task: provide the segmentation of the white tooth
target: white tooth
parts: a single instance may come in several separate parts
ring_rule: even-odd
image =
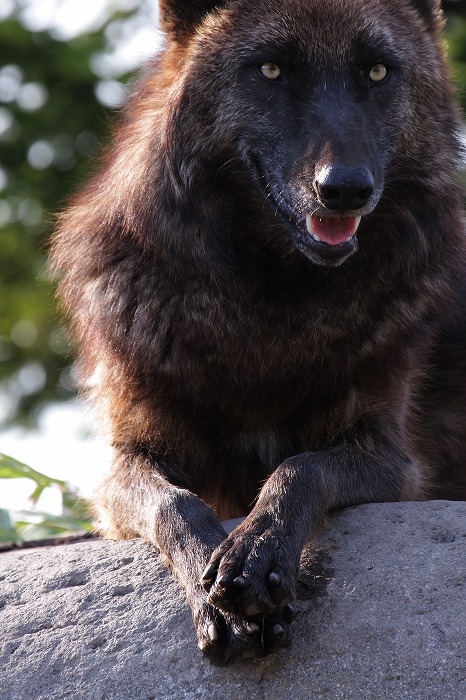
[[[355,227],[353,235],[355,234],[357,230],[360,223],[362,217],[361,216],[357,216],[356,219]]]
[[[316,234],[313,230],[312,219],[312,218],[311,214],[306,214],[306,227],[309,234],[318,242],[322,242],[322,241]]]
[[[312,218],[311,214],[307,213],[306,216],[306,225],[308,232],[312,235],[316,235],[313,233]]]

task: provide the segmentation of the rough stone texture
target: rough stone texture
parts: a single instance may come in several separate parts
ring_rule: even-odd
[[[291,648],[264,659],[241,662],[226,668],[215,667],[198,652],[189,612],[178,587],[154,550],[142,542],[94,542],[0,554],[0,700],[183,700],[208,699],[275,700],[350,699],[466,700],[466,503],[437,502],[370,505],[346,510],[332,519],[330,528],[320,539],[315,549],[304,552],[299,590],[298,615],[292,626],[293,640]]]

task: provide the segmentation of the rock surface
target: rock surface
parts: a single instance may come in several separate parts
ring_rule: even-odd
[[[213,665],[198,651],[189,613],[178,586],[153,550],[141,541],[113,542],[98,541],[0,554],[0,700],[245,700],[347,700],[356,699],[466,700],[466,503],[440,502],[369,505],[349,509],[332,518],[330,527],[314,548],[304,552],[299,586],[298,615],[292,626],[292,647],[265,659],[242,661],[224,669]]]

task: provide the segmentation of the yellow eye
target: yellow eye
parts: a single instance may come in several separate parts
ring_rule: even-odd
[[[270,80],[277,80],[281,75],[281,71],[278,65],[272,62],[264,62],[260,67],[260,71],[264,77]]]
[[[371,81],[376,82],[380,82],[386,78],[388,74],[388,70],[384,64],[378,63],[373,66],[370,71],[369,76]]]

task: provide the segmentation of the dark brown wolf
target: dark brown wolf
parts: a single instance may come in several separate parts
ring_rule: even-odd
[[[163,0],[159,9],[166,42],[128,102],[121,123],[94,176],[60,220],[53,247],[52,268],[61,275],[60,298],[70,314],[78,344],[83,387],[88,384],[99,406],[116,456],[96,501],[102,533],[114,538],[142,537],[158,546],[187,592],[201,649],[221,659],[264,653],[287,642],[301,551],[331,510],[367,502],[466,497],[466,335],[465,234],[456,175],[460,153],[458,119],[443,53],[441,14],[436,0],[228,0]],[[219,521],[238,516],[248,516],[228,537]]]

